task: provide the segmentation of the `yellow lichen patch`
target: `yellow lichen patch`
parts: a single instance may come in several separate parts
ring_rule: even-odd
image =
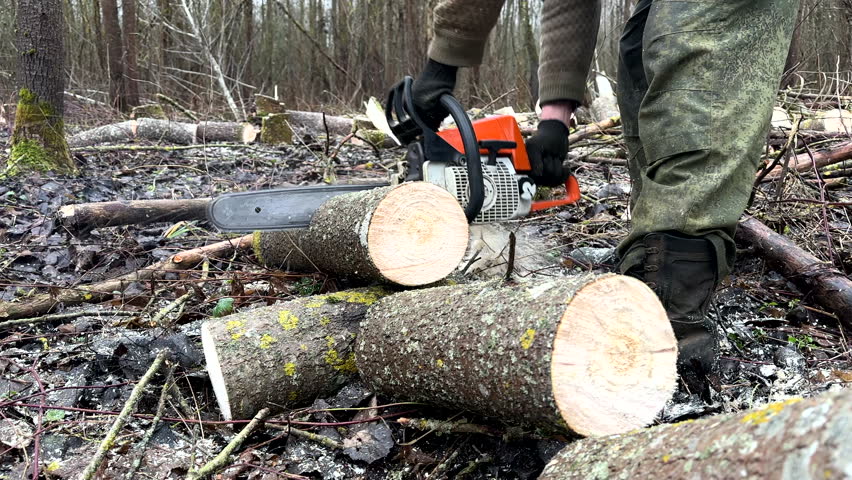
[[[437,359],[436,363],[437,365],[437,367],[442,368],[444,367],[444,361],[441,359]]]
[[[322,295],[324,296],[317,296],[316,298],[309,302],[305,304],[306,309],[307,308],[317,308],[321,307],[326,304],[326,299],[327,295]]]
[[[308,346],[305,344],[300,344],[299,347],[301,350],[306,351],[308,350]]]
[[[529,349],[532,345],[535,337],[536,331],[533,329],[529,329],[520,337],[520,343],[523,349]]]
[[[330,348],[334,346],[336,342],[333,336],[326,336],[325,338],[327,345],[328,348]]]
[[[291,402],[295,402],[298,398],[298,393],[295,391],[291,391],[288,395],[288,400]]]
[[[757,425],[767,422],[772,417],[778,414],[786,407],[801,401],[801,398],[792,398],[787,400],[770,404],[758,410],[748,413],[741,419],[741,423],[745,423]]]
[[[371,305],[381,298],[384,295],[380,289],[373,289],[366,291],[348,291],[338,292],[327,295],[327,301],[331,303],[337,303],[341,302]]]
[[[337,371],[348,373],[356,373],[357,369],[355,361],[355,356],[354,352],[350,352],[345,359],[341,359],[337,350],[332,349],[326,352],[325,359],[326,363]]]
[[[331,321],[331,319],[327,316],[322,316],[320,320],[320,324],[324,326],[329,324]]]
[[[298,327],[299,321],[298,317],[288,310],[282,310],[279,314],[279,318],[278,322],[284,330],[290,330],[294,329]]]
[[[58,462],[54,460],[44,468],[48,472],[54,472],[58,470],[61,466]]]
[[[232,340],[237,340],[244,334],[243,329],[245,322],[241,320],[232,320],[225,323],[226,330],[231,334]]]
[[[94,297],[93,296],[91,293],[87,293],[83,295],[83,298],[86,300],[90,300]]]
[[[662,457],[662,461],[665,463],[668,463],[670,460],[670,455],[665,455]]]
[[[268,334],[263,334],[260,339],[259,346],[260,349],[268,349],[274,343],[278,341],[272,336]]]
[[[694,423],[696,421],[693,419],[688,419],[683,421],[682,421],[671,424],[673,428],[674,427],[686,424]]]
[[[296,371],[296,364],[292,362],[289,362],[284,365],[284,369],[285,375],[290,376],[294,376],[294,375]]]

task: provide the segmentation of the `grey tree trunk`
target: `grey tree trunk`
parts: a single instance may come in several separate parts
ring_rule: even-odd
[[[122,61],[122,36],[118,17],[117,0],[101,0],[103,31],[106,40],[109,75],[109,95],[112,106],[122,111],[128,111],[128,106],[126,96],[126,89],[124,65]]]
[[[849,440],[852,427],[852,391],[843,391],[803,400],[795,398],[739,414],[720,415],[699,420],[664,425],[625,435],[581,440],[567,446],[548,463],[539,480],[662,479],[682,479],[721,480],[734,479],[770,480],[847,479],[852,475],[852,444]]]
[[[139,94],[139,74],[137,58],[138,58],[138,40],[139,34],[137,24],[137,0],[122,0],[122,20],[123,28],[125,79],[124,82],[126,89],[126,101],[129,108],[135,107],[140,105]]]
[[[417,401],[496,417],[510,424],[523,424],[557,432],[571,431],[585,436],[621,433],[650,424],[676,387],[676,342],[665,312],[653,292],[639,280],[618,275],[557,278],[506,287],[493,282],[432,288],[399,293],[380,300],[370,310],[357,338],[356,361],[363,379],[377,391],[402,400]]]
[[[318,296],[301,298],[275,305],[253,309],[206,322],[202,327],[202,340],[208,372],[223,416],[227,419],[247,419],[263,408],[270,408],[277,412],[289,407],[309,405],[314,400],[333,393],[346,383],[356,378],[357,374],[354,358],[354,341],[359,325],[369,306],[388,293],[380,289],[346,291]]]
[[[63,38],[64,18],[61,0],[18,0],[17,7],[16,46],[18,60],[17,83],[20,89],[14,128],[11,141],[11,151],[5,167],[5,174],[14,175],[31,170],[46,171],[52,170],[61,173],[71,174],[76,172],[64,134],[64,93],[66,81],[64,71],[65,52]]]

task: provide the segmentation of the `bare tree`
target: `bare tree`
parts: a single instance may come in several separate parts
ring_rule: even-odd
[[[109,95],[111,104],[122,111],[126,111],[128,107],[125,82],[124,67],[122,60],[122,38],[118,15],[118,10],[116,0],[100,0],[102,11],[103,32],[106,40],[109,72]]]
[[[63,98],[65,86],[64,61],[65,57],[63,35],[65,28],[61,0],[18,0],[17,11],[16,46],[18,55],[17,82],[19,86],[19,96],[12,139],[11,153],[5,168],[5,175],[13,175],[32,170],[51,171],[68,174],[77,172],[65,138],[63,118],[64,110]]]
[[[136,0],[122,0],[122,21],[123,29],[125,78],[124,83],[126,90],[126,101],[128,108],[140,105],[139,94],[139,73],[137,61],[138,51],[138,43],[137,10]]]

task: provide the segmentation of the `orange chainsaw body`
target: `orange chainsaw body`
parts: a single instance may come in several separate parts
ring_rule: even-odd
[[[499,115],[478,120],[472,122],[476,136],[479,141],[497,140],[514,142],[516,147],[498,150],[498,155],[510,158],[515,170],[520,174],[527,175],[532,171],[523,136],[514,117],[510,115]],[[532,211],[537,211],[549,208],[576,203],[580,198],[580,192],[578,182],[572,174],[565,182],[566,194],[565,198],[532,202]],[[446,129],[436,134],[448,143],[455,149],[460,152],[464,151],[462,139],[458,129]],[[479,151],[483,155],[488,155],[488,150],[484,149]]]

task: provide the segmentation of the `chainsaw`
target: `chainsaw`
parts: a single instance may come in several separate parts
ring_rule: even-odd
[[[356,185],[330,185],[286,188],[226,194],[215,198],[208,206],[208,219],[222,231],[282,230],[307,227],[316,209],[325,201],[333,196],[390,185],[398,182],[427,181],[449,191],[461,203],[469,223],[485,223],[498,222],[524,217],[531,212],[573,203],[580,198],[579,186],[573,174],[565,182],[566,197],[552,200],[534,201],[537,186],[529,175],[531,167],[521,132],[514,117],[508,115],[494,116],[472,122],[459,102],[451,95],[445,94],[439,100],[455,122],[456,128],[434,131],[424,124],[414,107],[411,91],[413,79],[407,76],[390,90],[385,105],[385,113],[390,132],[399,143],[408,145],[402,169],[394,175],[389,183],[380,182]]]

